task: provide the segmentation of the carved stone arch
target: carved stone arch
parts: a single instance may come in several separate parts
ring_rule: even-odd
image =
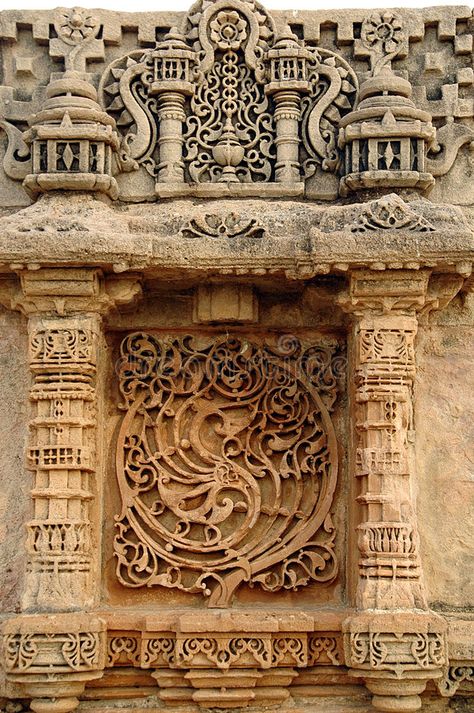
[[[246,64],[253,70],[261,69],[258,77],[261,82],[264,76],[264,69],[261,61],[263,52],[269,45],[274,34],[274,21],[260,3],[237,0],[219,0],[213,3],[201,2],[202,13],[196,12],[199,19],[197,27],[198,39],[195,48],[196,52],[201,50],[204,54],[199,67],[200,71],[204,72],[208,71],[214,62],[216,43],[209,35],[208,30],[213,19],[222,11],[235,12],[244,17],[248,24],[249,29],[248,36],[243,43]],[[195,22],[196,14],[192,19],[188,19],[191,25]],[[187,37],[193,38],[192,30]]]

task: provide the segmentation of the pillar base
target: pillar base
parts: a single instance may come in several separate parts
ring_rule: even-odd
[[[440,616],[430,613],[366,611],[350,618],[343,623],[344,641],[346,664],[350,667],[349,674],[359,679],[363,679],[368,690],[373,694],[372,703],[374,709],[388,713],[410,712],[419,710],[422,705],[420,694],[424,691],[429,680],[440,678],[446,661],[446,623]]]

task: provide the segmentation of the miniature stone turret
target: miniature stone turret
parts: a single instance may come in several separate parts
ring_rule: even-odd
[[[192,69],[195,62],[195,53],[189,49],[184,37],[176,28],[172,28],[163,41],[157,45],[150,58],[153,65],[152,81],[149,90],[149,94],[158,96],[159,145],[160,161],[158,167],[158,182],[163,183],[184,183],[184,164],[182,156],[183,136],[183,124],[187,118],[184,109],[186,97],[192,95],[194,91],[192,80]]]
[[[82,79],[80,73],[68,69],[61,79],[53,80],[46,89],[47,98],[40,112],[30,117],[30,128],[25,137],[26,142],[32,145],[33,160],[31,173],[25,177],[24,186],[31,195],[54,190],[91,191],[103,192],[114,200],[118,193],[117,184],[113,174],[113,155],[120,147],[114,119],[101,109],[97,101],[97,92],[90,83]]]
[[[344,173],[340,189],[342,195],[364,189],[391,190],[410,188],[425,192],[434,185],[434,177],[425,171],[425,158],[427,151],[436,138],[429,113],[417,109],[411,99],[412,89],[408,81],[395,75],[386,65],[380,72],[363,83],[360,89],[360,101],[356,110],[346,115],[340,122],[339,147],[344,150]]]

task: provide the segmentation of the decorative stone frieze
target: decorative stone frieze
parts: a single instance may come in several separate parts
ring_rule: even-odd
[[[471,381],[473,321],[474,191],[473,15],[468,7],[362,10],[269,11],[257,0],[197,0],[187,11],[115,12],[75,8],[0,12],[0,429],[0,620],[0,713],[49,713],[131,711],[191,713],[247,708],[252,713],[281,708],[287,712],[468,711],[474,698],[472,535]]]

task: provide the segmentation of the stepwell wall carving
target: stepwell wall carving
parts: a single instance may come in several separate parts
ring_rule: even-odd
[[[468,711],[474,708],[474,656],[472,391],[474,212],[473,11],[461,6],[414,10],[271,12],[254,0],[198,0],[187,13],[118,13],[78,8],[0,12],[0,316],[2,472],[0,545],[2,642],[0,708],[7,713],[132,710],[265,709],[278,706],[289,711]]]

